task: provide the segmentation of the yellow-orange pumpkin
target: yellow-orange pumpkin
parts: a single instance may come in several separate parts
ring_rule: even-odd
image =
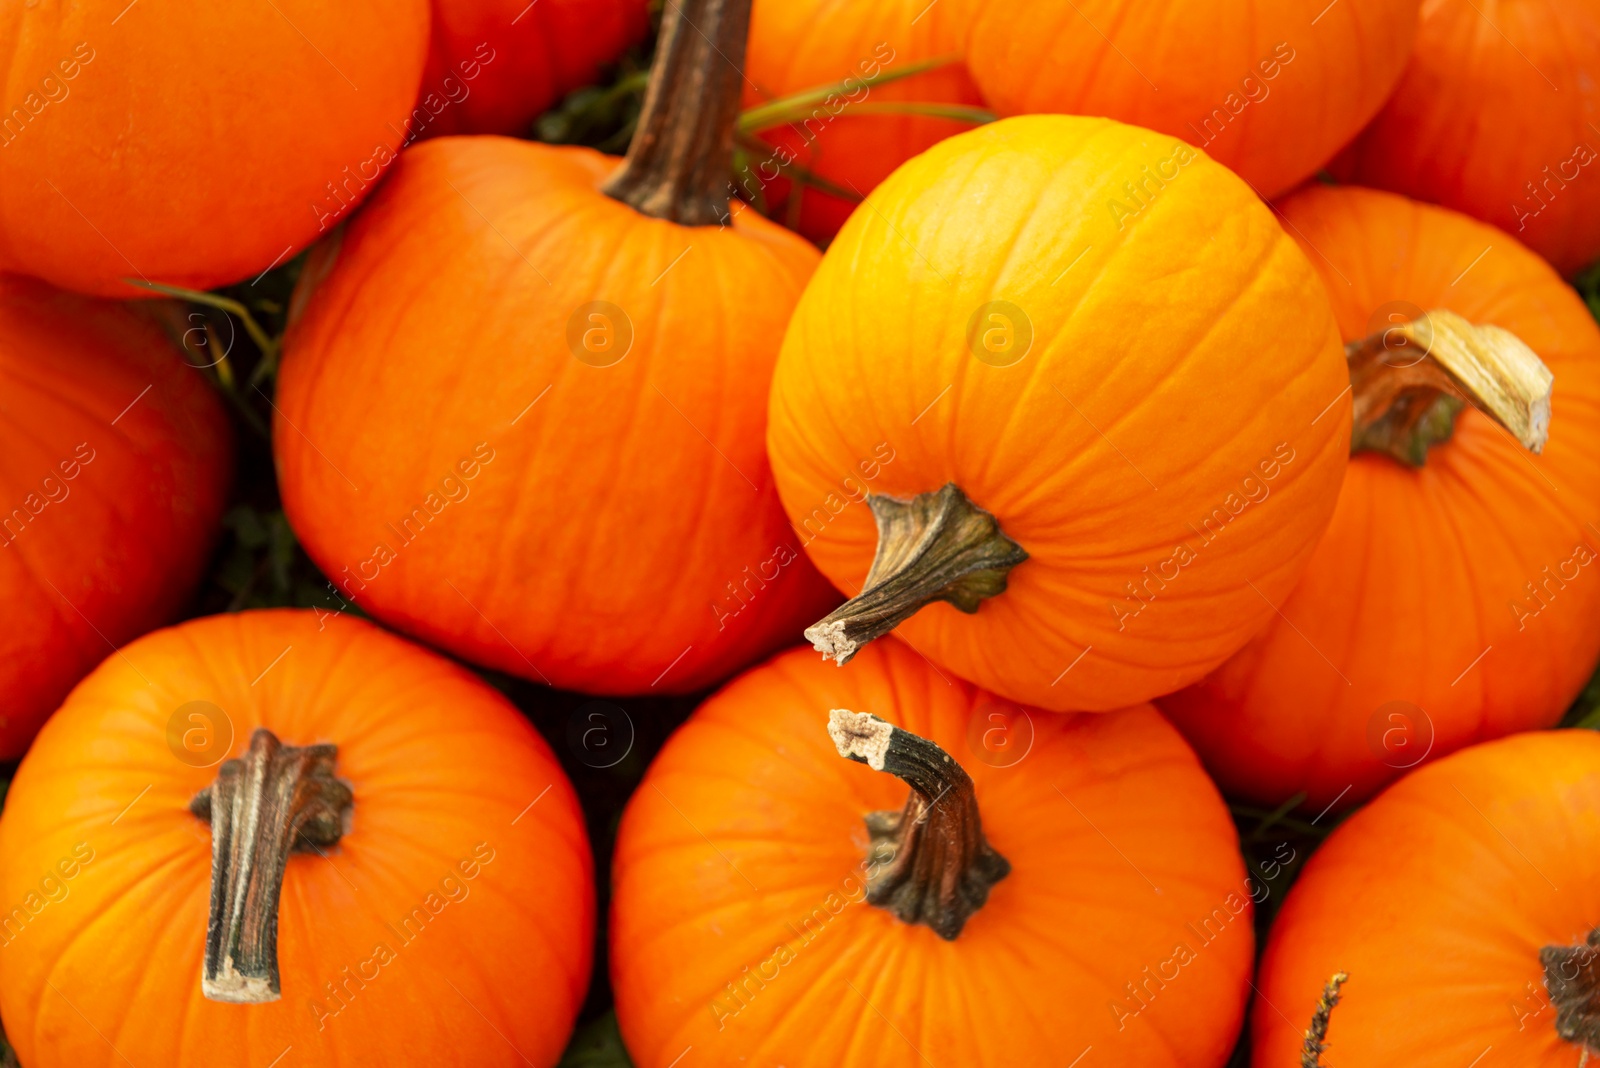
[[[1039,115],[1002,121],[942,142],[896,171],[847,222],[799,302],[773,380],[768,448],[788,515],[820,569],[856,600],[807,632],[827,654],[841,657],[903,618],[899,633],[940,667],[1017,701],[1058,710],[1111,709],[1179,688],[1221,663],[1267,621],[1296,580],[1334,506],[1349,444],[1348,378],[1322,285],[1305,257],[1243,181],[1179,140],[1102,119]]]
[[[1313,186],[1284,200],[1280,211],[1322,275],[1344,338],[1352,342],[1439,307],[1512,332],[1535,351],[1554,375],[1548,443],[1534,456],[1481,411],[1466,410],[1418,468],[1370,451],[1353,456],[1333,519],[1299,584],[1261,634],[1206,680],[1161,702],[1227,792],[1275,806],[1302,791],[1314,807],[1361,801],[1410,767],[1475,742],[1556,722],[1590,676],[1600,652],[1600,573],[1600,329],[1575,293],[1538,257],[1490,227],[1447,210],[1371,190]]]
[[[171,619],[184,605],[207,565],[233,467],[231,433],[216,397],[154,320],[117,304],[62,292],[32,280],[0,275],[0,494],[0,599],[6,624],[0,627],[0,759],[17,759],[72,685],[118,646]]]
[[[739,678],[701,707],[658,756],[629,805],[618,836],[610,945],[619,1024],[635,1065],[653,1068],[679,1063],[911,1067],[927,1063],[973,1066],[1068,1064],[1088,1051],[1131,1068],[1216,1068],[1227,1060],[1240,1019],[1252,958],[1252,900],[1262,889],[1245,877],[1228,814],[1188,748],[1148,705],[1103,715],[1061,716],[1013,704],[941,675],[904,644],[886,638],[839,672],[804,650],[791,651]],[[840,758],[852,729],[888,746],[869,768]],[[912,792],[882,769],[908,774],[919,783]]]
[[[28,1068],[109,1068],[131,1064],[194,1068],[259,1068],[267,1064],[549,1066],[557,1062],[587,985],[594,909],[589,849],[575,795],[546,744],[508,702],[465,670],[359,620],[304,611],[270,611],[206,618],[153,634],[122,649],[79,686],[42,733],[12,782],[0,826],[0,1008],[8,1038]],[[243,809],[299,845],[280,870],[272,959],[278,998],[236,1005],[202,993],[214,859],[212,836],[225,807],[212,803],[209,829],[191,800],[228,779],[235,758],[262,746],[265,731],[291,747],[323,746],[317,774],[290,779],[280,764],[268,779],[302,804],[330,803],[333,820],[279,824],[266,806]],[[270,848],[245,901],[271,879]],[[257,840],[239,818],[232,824],[237,841]],[[238,943],[241,961],[252,943],[247,930]]]

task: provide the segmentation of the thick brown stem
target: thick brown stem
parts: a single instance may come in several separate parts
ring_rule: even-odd
[[[1579,1046],[1583,1058],[1600,1055],[1600,928],[1590,932],[1585,945],[1575,946],[1546,946],[1539,952],[1544,971],[1546,988],[1556,1012],[1555,1027],[1560,1038]]]
[[[1327,1035],[1333,1009],[1339,1003],[1341,996],[1340,991],[1349,974],[1341,971],[1334,974],[1325,986],[1304,1038],[1301,1057],[1301,1068],[1322,1068],[1321,1054],[1328,1049]]]
[[[934,743],[869,714],[832,709],[828,729],[840,755],[901,778],[912,788],[903,810],[874,811],[864,816],[871,839],[866,901],[887,910],[905,923],[924,923],[946,940],[956,939],[969,917],[985,904],[991,887],[1010,873],[1010,864],[989,846],[984,836],[972,780],[955,760]]]
[[[1451,438],[1458,413],[1469,401],[1496,420],[1530,451],[1539,453],[1547,440],[1553,375],[1532,350],[1509,331],[1493,326],[1472,324],[1453,312],[1435,309],[1419,318],[1346,345],[1353,396],[1352,454],[1364,451],[1380,452],[1412,467],[1424,465],[1428,448]]]
[[[739,111],[751,0],[667,0],[658,47],[638,124],[624,164],[603,186],[604,193],[650,216],[690,226],[717,225],[727,221],[730,204],[730,178],[735,126]]]
[[[191,801],[190,811],[211,823],[213,848],[210,906],[202,976],[202,994],[210,1000],[240,1003],[270,1002],[281,996],[277,957],[277,928],[280,893],[288,855],[296,850],[331,846],[338,841],[353,800],[350,787],[334,778],[336,747],[328,744],[297,747],[283,745],[270,730],[256,729],[244,757],[223,762],[216,780]]]
[[[937,491],[919,494],[910,501],[870,494],[867,499],[878,526],[878,546],[861,593],[804,632],[821,654],[843,665],[866,643],[887,633],[929,603],[944,600],[966,613],[975,613],[983,600],[1005,592],[1009,571],[1028,558],[1028,553],[1002,532],[994,515],[974,505],[953,482]]]

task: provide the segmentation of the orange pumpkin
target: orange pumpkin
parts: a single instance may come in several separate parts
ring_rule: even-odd
[[[806,242],[751,212],[728,207],[726,174],[738,88],[720,56],[743,41],[743,23],[713,0],[685,13],[693,29],[661,46],[657,83],[629,166],[599,153],[488,137],[439,139],[406,151],[383,189],[345,234],[334,265],[288,337],[278,396],[277,459],[288,516],[312,556],[345,593],[378,617],[470,660],[559,687],[612,694],[693,692],[787,642],[831,597],[802,555],[776,498],[762,446],[768,378],[785,323],[818,254]],[[721,144],[706,110],[721,107]],[[671,156],[684,137],[705,140]],[[704,96],[685,100],[692,82]]]
[[[968,128],[971,123],[927,115],[892,111],[906,105],[982,106],[982,99],[960,62],[870,87],[864,79],[893,75],[911,65],[961,54],[966,18],[956,0],[929,6],[925,0],[809,0],[759,0],[753,6],[744,97],[747,108],[817,87],[839,84],[842,90],[823,97],[762,134],[775,150],[772,160],[755,160],[742,192],[779,202],[794,195],[793,186],[780,172],[779,163],[794,163],[847,194],[863,198],[898,165],[946,137]],[[798,213],[785,212],[801,233],[820,243],[832,239],[857,202],[813,184],[802,184]]]
[[[602,68],[644,37],[649,27],[648,0],[469,0],[434,0],[431,47],[420,93],[410,118],[410,138],[462,133],[526,134],[534,119],[568,92],[596,81]]]
[[[371,189],[393,158],[416,93],[428,42],[427,0],[352,0],[333,5],[305,0],[198,5],[172,0],[49,0],[0,5],[0,87],[0,268],[31,274],[71,289],[123,298],[140,294],[129,279],[205,289],[253,276],[287,259],[333,225]]]
[[[1549,260],[1559,271],[1570,275],[1600,257],[1600,182],[1590,173],[1600,154],[1600,12],[1594,5],[1570,0],[1520,0],[1485,8],[1469,0],[1432,0],[1423,7],[1415,49],[1393,96],[1365,131],[1330,167],[1342,179],[1388,189],[1455,209],[1494,224]]]
[[[1539,258],[1491,228],[1451,212],[1371,190],[1311,186],[1280,204],[1286,220],[1322,274],[1342,333],[1351,342],[1436,308],[1510,331],[1533,349],[1554,375],[1548,443],[1534,456],[1481,411],[1465,410],[1415,468],[1375,451],[1353,456],[1334,517],[1303,578],[1265,630],[1207,680],[1161,703],[1228,793],[1275,805],[1302,791],[1314,807],[1364,800],[1409,767],[1475,742],[1556,722],[1586,682],[1600,656],[1600,575],[1592,574],[1600,550],[1600,378],[1600,330],[1576,294]]]
[[[1253,955],[1252,898],[1228,815],[1188,748],[1148,705],[1104,715],[1059,716],[1015,705],[941,675],[913,651],[892,639],[866,649],[848,671],[835,671],[804,650],[791,651],[741,677],[705,703],[663,749],[624,813],[613,865],[612,972],[619,1024],[635,1065],[666,1068],[691,1048],[702,1063],[806,1066],[1067,1064],[1090,1047],[1132,1068],[1220,1066],[1227,1060],[1240,1020]]]
[[[1348,975],[1324,1032],[1328,1064],[1349,1068],[1401,1064],[1421,1068],[1461,1068],[1477,1060],[1529,1068],[1571,1068],[1600,1053],[1600,1024],[1594,1009],[1600,972],[1594,908],[1600,877],[1600,739],[1586,730],[1524,734],[1473,747],[1409,775],[1349,819],[1311,856],[1274,923],[1258,979],[1259,995],[1251,1015],[1255,1066],[1265,1068],[1300,1062],[1307,1027],[1324,986],[1336,972]]]
[[[0,823],[0,903],[0,1005],[8,1038],[29,1068],[166,1065],[183,1068],[265,1065],[291,1047],[296,1063],[374,1066],[398,1064],[554,1065],[588,985],[594,908],[590,855],[575,795],[546,744],[507,701],[465,670],[361,621],[335,614],[279,610],[207,618],[148,636],[111,657],[72,694],[17,770]]]
[[[0,759],[16,759],[74,683],[117,646],[169,620],[185,604],[206,566],[232,473],[232,444],[227,421],[215,396],[153,321],[122,306],[58,291],[38,282],[0,275],[0,551],[0,597],[8,621],[0,631]]]
[[[840,658],[892,626],[939,666],[1017,701],[1058,710],[1117,708],[1186,685],[1227,658],[1269,619],[1298,576],[1333,508],[1348,449],[1347,375],[1317,273],[1244,182],[1180,141],[1106,120],[1043,115],[1003,121],[944,141],[902,167],[873,194],[833,243],[795,312],[774,377],[768,445],[784,505],[818,567],[855,599],[806,633],[828,655]]]
[[[1050,112],[1103,115],[1182,138],[1237,172],[1264,197],[1276,196],[1315,172],[1367,123],[1387,98],[1404,68],[1415,30],[1419,0],[1315,0],[1248,5],[1172,0],[1092,0],[1063,4],[1050,0],[980,0],[968,48],[968,64],[984,97],[1003,114]]]

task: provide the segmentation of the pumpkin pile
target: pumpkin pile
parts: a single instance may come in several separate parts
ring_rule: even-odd
[[[1171,1068],[1578,1065],[1600,1055],[1600,47],[1600,11],[1588,0],[1290,0],[1264,5],[1146,0],[372,0],[185,6],[173,0],[0,0],[0,937],[0,1065],[33,1068],[1008,1066]]]

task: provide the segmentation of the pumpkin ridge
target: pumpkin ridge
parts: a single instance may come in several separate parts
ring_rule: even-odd
[[[42,985],[37,988],[38,997],[32,1007],[36,1026],[42,1028],[45,1024],[44,1006],[46,1001],[45,988],[50,988],[61,996],[54,982],[68,965],[68,957],[74,955],[82,938],[107,919],[112,911],[128,903],[124,898],[107,895],[108,899],[92,916],[89,921],[81,925],[70,938],[58,936],[54,961],[42,979]],[[119,1038],[131,1015],[131,1009],[118,1020],[116,1031]],[[50,1044],[39,1031],[34,1034],[38,1045],[48,1048]],[[141,973],[139,981],[140,989],[150,979],[147,971]],[[175,924],[178,920],[178,910],[173,910],[167,921]],[[141,885],[152,886],[151,880],[142,880]],[[176,861],[183,859],[174,852],[172,859]],[[77,1007],[67,1001],[68,1006],[77,1011]],[[161,884],[169,887],[175,883]]]
[[[980,461],[971,483],[975,485],[1005,485],[1005,480],[995,480],[992,474],[994,465],[999,462],[1010,430],[1028,406],[1030,394],[1054,386],[1041,369],[1026,376],[1023,387],[995,434],[994,445]],[[1051,183],[1035,189],[1032,208],[1024,214],[1023,222],[1011,233],[1006,254],[994,272],[988,291],[991,296],[999,295],[999,280],[1006,276],[1029,228],[1035,226],[1045,197],[1065,198],[1059,187],[1067,181],[1064,166]],[[1064,344],[1075,316],[1095,291],[1101,277],[1097,276],[1079,291],[1077,298],[1067,310],[1061,324],[1039,353],[1036,367],[1043,368],[1052,362],[1065,363],[1066,357],[1057,354],[1057,343]],[[1071,161],[1076,163],[1091,149],[1096,140],[1114,132],[1114,126],[1107,121],[1083,139],[1075,148]],[[957,362],[955,403],[960,404],[971,367],[968,359]],[[1116,242],[1104,250],[1103,256],[1115,256],[1132,237],[1133,228],[1120,231]],[[954,439],[960,422],[959,414],[949,422],[951,438],[946,442],[945,455],[954,456],[961,452]],[[1098,196],[1107,184],[1103,177],[1092,194]]]
[[[1461,501],[1477,504],[1484,521],[1476,526],[1478,532],[1491,532],[1503,542],[1514,558],[1519,555],[1516,540],[1509,537],[1498,521],[1498,512],[1482,495],[1478,488],[1478,478],[1471,482],[1458,475]],[[1473,556],[1469,548],[1469,540],[1462,526],[1463,518],[1456,508],[1437,508],[1434,513],[1441,516],[1456,546],[1455,558],[1462,571],[1467,571],[1467,563]],[[1483,674],[1472,670],[1471,683],[1481,696],[1474,728],[1467,736],[1473,741],[1480,740],[1488,712]],[[1487,647],[1485,620],[1482,610],[1484,606],[1480,598],[1475,597],[1471,599],[1473,631],[1477,637],[1472,644]],[[1456,625],[1464,622],[1458,618],[1451,622]]]
[[[806,996],[796,999],[781,1007],[776,1018],[767,1023],[762,1034],[750,1056],[751,1062],[759,1065],[761,1052],[785,1040],[784,1024],[801,1015],[802,1010],[812,1010],[817,991],[827,989],[828,981],[837,974],[843,980],[849,971],[876,976],[896,975],[898,971],[893,967],[898,948],[890,943],[846,943],[831,962],[816,976]],[[847,1055],[840,1064],[855,1063]]]
[[[1183,376],[1184,365],[1192,360],[1195,354],[1224,324],[1229,314],[1241,304],[1253,286],[1263,280],[1265,271],[1253,269],[1240,273],[1248,275],[1249,279],[1244,285],[1234,289],[1226,304],[1209,315],[1200,335],[1184,345],[1183,351],[1166,367],[1159,390],[1177,390],[1176,384]],[[1128,406],[1108,424],[1090,423],[1108,442],[1112,432],[1142,413],[1143,407],[1151,401],[1148,395],[1137,404]],[[1258,263],[1266,261],[1276,249],[1276,244],[1263,251]],[[1126,232],[1129,236],[1120,244],[1125,245],[1139,224],[1137,218]],[[1157,543],[1151,542],[1141,549],[1128,551],[1142,553],[1154,547]],[[1111,375],[1099,380],[1102,387],[1111,381]],[[1079,400],[1087,404],[1092,394]],[[1149,215],[1147,211],[1141,213],[1140,218]]]
[[[21,361],[9,360],[0,371],[22,387],[45,395],[68,413],[78,416],[82,423],[99,429],[101,424],[105,424],[128,445],[137,447],[146,444],[142,439],[134,437],[125,429],[112,426],[108,414],[110,406],[104,411],[94,411],[84,406],[81,400],[70,395],[71,382],[56,374],[28,375],[29,365]],[[137,371],[143,371],[158,379],[167,373],[160,369],[149,366],[136,367],[130,364],[126,369],[136,373],[124,376],[130,378],[139,377]],[[152,383],[161,386],[173,386],[178,381],[169,376],[167,381]],[[24,429],[11,420],[11,430]]]

